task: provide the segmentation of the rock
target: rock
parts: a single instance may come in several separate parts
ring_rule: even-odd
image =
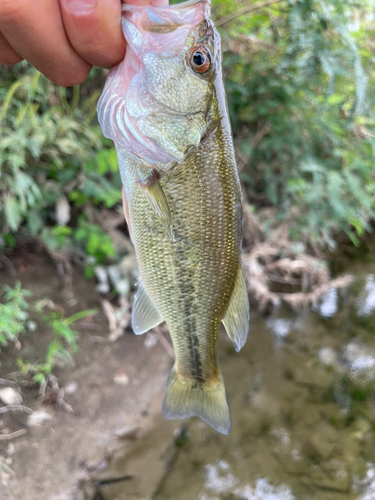
[[[299,451],[293,448],[291,455],[287,456],[280,457],[281,461],[283,467],[285,472],[289,474],[303,474],[307,472],[308,468],[308,461],[299,455]]]
[[[230,495],[220,496],[220,498],[231,500],[243,500],[247,499],[252,500],[280,499],[287,500],[296,500],[296,497],[293,495],[290,487],[283,484],[274,486],[268,478],[260,478],[256,478],[254,487],[248,484],[238,487],[233,491],[234,495]],[[201,500],[205,499],[212,498],[210,494],[209,496],[200,496]],[[216,494],[213,498],[217,498]]]
[[[276,446],[274,450],[274,454],[280,461],[286,473],[291,474],[302,474],[307,472],[309,467],[309,463],[307,459],[301,454],[300,450],[294,447],[293,447],[291,443],[289,447],[283,446]]]
[[[287,338],[296,328],[296,320],[290,319],[273,317],[269,317],[266,322],[268,327],[276,338],[281,339]]]
[[[149,349],[156,347],[158,340],[156,335],[152,333],[148,333],[144,342],[144,346]]]
[[[320,406],[320,413],[322,418],[329,422],[336,428],[345,428],[347,419],[347,414],[335,403],[326,403],[321,405]]]
[[[373,313],[375,309],[375,276],[370,274],[366,278],[366,282],[364,287],[357,300],[357,313],[359,317],[367,317]]]
[[[353,378],[362,380],[367,383],[375,381],[375,351],[372,350],[364,344],[355,339],[354,339],[349,342],[344,351],[344,358],[350,369],[350,374]]]
[[[132,426],[134,427],[129,426],[125,426],[125,427],[115,432],[115,436],[119,439],[135,440],[140,432],[142,428],[139,426]]]
[[[367,420],[363,419],[358,419],[353,425],[353,431],[352,435],[359,440],[364,440],[369,432],[371,432],[371,426],[369,422]]]
[[[361,451],[361,444],[358,439],[353,436],[346,433],[343,434],[341,444],[343,452],[343,458],[350,470],[356,469],[358,465],[358,461],[360,460]]]
[[[15,444],[13,443],[9,443],[9,444],[6,451],[7,455],[11,456],[12,455],[13,455],[16,450]]]
[[[105,294],[109,292],[110,290],[110,286],[106,269],[104,266],[95,266],[94,270],[95,272],[96,277],[99,283],[97,284],[96,289],[99,293]]]
[[[56,220],[60,226],[65,226],[70,220],[70,206],[68,201],[66,197],[64,196],[63,196],[56,201],[55,210],[55,214]]]
[[[118,369],[114,376],[114,382],[120,385],[121,385],[125,386],[129,384],[129,378],[125,371],[122,369]]]
[[[350,475],[346,469],[345,462],[338,460],[332,460],[323,464],[322,467],[316,466],[312,467],[310,475],[312,482],[317,486],[321,488],[341,492],[348,492],[350,487],[351,482]]]
[[[75,381],[73,381],[69,383],[64,387],[64,393],[67,395],[73,394],[77,390],[78,386],[77,382]]]
[[[16,405],[21,403],[22,402],[22,398],[20,394],[14,388],[10,387],[6,387],[0,390],[0,400],[6,405]]]
[[[338,309],[338,295],[337,288],[331,287],[326,294],[321,297],[320,302],[318,309],[319,313],[322,317],[327,319],[333,317],[337,313]]]
[[[315,408],[312,406],[305,410],[300,417],[304,424],[308,426],[312,426],[316,424],[321,420],[321,416],[319,411]]]
[[[337,352],[332,348],[330,347],[324,347],[320,349],[318,353],[318,357],[321,363],[327,366],[331,366],[336,368],[339,364]]]
[[[333,427],[325,423],[321,423],[318,427],[311,435],[307,442],[307,450],[310,454],[318,456],[321,460],[326,460],[332,456],[334,452],[338,445],[339,440],[337,432]]]
[[[37,410],[39,411],[35,411],[31,414],[29,416],[27,420],[27,425],[30,427],[42,426],[45,422],[52,419],[52,417],[50,414],[43,410]]]
[[[327,389],[331,386],[333,378],[331,374],[323,370],[318,367],[308,368],[301,369],[296,371],[295,379],[297,383],[308,386],[316,387],[320,389]]]

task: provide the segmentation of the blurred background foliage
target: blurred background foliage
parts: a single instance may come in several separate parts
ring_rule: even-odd
[[[339,236],[346,233],[356,245],[365,231],[369,231],[375,214],[374,195],[375,191],[373,162],[375,142],[374,85],[375,26],[373,1],[277,0],[261,2],[213,0],[213,17],[222,34],[226,88],[241,178],[243,182],[245,198],[255,219],[266,213],[265,234],[282,223],[287,224],[290,239],[333,249]],[[103,219],[103,213],[114,213],[114,220],[121,221],[121,185],[114,148],[110,142],[103,138],[96,120],[96,103],[106,78],[102,70],[94,69],[85,84],[72,88],[56,87],[25,62],[10,68],[0,67],[0,251],[4,255],[26,240],[38,241],[52,253],[61,252],[82,265],[87,276],[91,276],[96,265],[114,262],[126,253],[126,248],[116,245]]]

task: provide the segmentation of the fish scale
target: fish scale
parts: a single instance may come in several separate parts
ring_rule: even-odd
[[[133,308],[132,324],[135,332],[140,334],[165,320],[170,332],[177,361],[169,377],[163,403],[163,412],[167,418],[184,418],[196,414],[220,432],[229,433],[230,417],[224,384],[217,360],[217,336],[221,321],[238,351],[246,340],[249,317],[248,301],[241,263],[242,215],[242,199],[221,74],[220,37],[209,17],[209,2],[201,0],[174,6],[155,8],[155,19],[168,19],[159,33],[158,27],[141,24],[147,8],[125,6],[124,31],[129,46],[123,68],[132,63],[133,83],[123,80],[121,65],[110,74],[98,107],[100,123],[105,134],[115,141],[125,195],[126,213],[139,266],[141,279]],[[206,75],[194,74],[188,54],[195,50],[201,51],[198,61],[209,55],[212,68]],[[175,54],[170,49],[171,33],[165,34],[166,24],[176,31]],[[131,112],[137,109],[136,96],[142,96],[142,114]],[[161,48],[168,35],[168,51],[164,54]],[[127,122],[120,121],[125,113]]]

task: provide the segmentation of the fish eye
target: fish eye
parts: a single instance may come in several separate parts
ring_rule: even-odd
[[[199,47],[192,50],[190,58],[190,65],[194,71],[201,74],[206,73],[210,69],[211,65],[211,60],[210,55],[208,50],[202,47]]]

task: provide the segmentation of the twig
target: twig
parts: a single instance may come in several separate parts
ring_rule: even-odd
[[[8,406],[1,407],[0,410],[0,414],[10,411],[21,411],[29,414],[33,413],[33,410],[27,407],[20,405],[6,405]]]
[[[246,14],[250,12],[264,8],[276,3],[279,3],[284,0],[271,0],[264,2],[260,2],[243,8],[238,11],[223,18],[216,22],[215,25],[218,27],[222,26],[227,23],[233,20],[242,15]]]
[[[264,136],[270,132],[272,127],[270,122],[266,122],[256,133],[251,140],[250,143],[251,148],[254,149],[257,147],[258,143],[262,140]]]
[[[10,440],[18,437],[27,433],[27,429],[21,429],[12,433],[6,434],[0,434],[0,441],[5,440]]]
[[[7,258],[4,254],[0,254],[0,260],[2,260],[8,269],[12,277],[17,275],[17,272],[13,264],[8,257]]]
[[[13,477],[16,475],[14,471],[9,467],[7,463],[2,460],[2,457],[0,457],[0,472],[3,471]]]
[[[117,322],[115,312],[115,310],[111,303],[107,300],[103,299],[102,302],[102,308],[105,315],[108,321],[109,327],[110,332],[114,332],[117,328]]]
[[[79,325],[79,327],[84,329],[91,330],[99,330],[103,328],[101,325],[84,322],[80,322]]]
[[[95,487],[97,488],[101,486],[110,484],[124,481],[133,479],[134,476],[129,475],[125,475],[117,478],[107,478],[95,481]]]
[[[295,279],[289,278],[284,278],[276,275],[270,274],[268,274],[268,279],[272,281],[284,284],[299,285],[301,285],[302,280]]]
[[[153,329],[159,341],[163,346],[169,355],[174,361],[175,357],[175,356],[173,348],[170,344],[165,338],[159,329],[157,327]]]
[[[42,309],[47,306],[50,310],[64,314],[63,313],[66,311],[62,307],[57,305],[50,299],[46,299],[48,298],[44,299],[43,299],[39,302],[38,303],[38,308]]]
[[[9,380],[4,379],[0,378],[0,385],[3,385],[15,388],[16,387],[18,387],[18,383],[17,385],[16,383]]]
[[[64,397],[65,393],[64,389],[60,389],[58,392],[56,402],[56,404],[60,406],[66,411],[70,413],[75,413],[74,410],[71,405],[70,405],[64,401]]]
[[[17,371],[15,372],[8,373],[7,375],[4,376],[11,378],[16,378],[21,376],[24,374],[20,371]]]

